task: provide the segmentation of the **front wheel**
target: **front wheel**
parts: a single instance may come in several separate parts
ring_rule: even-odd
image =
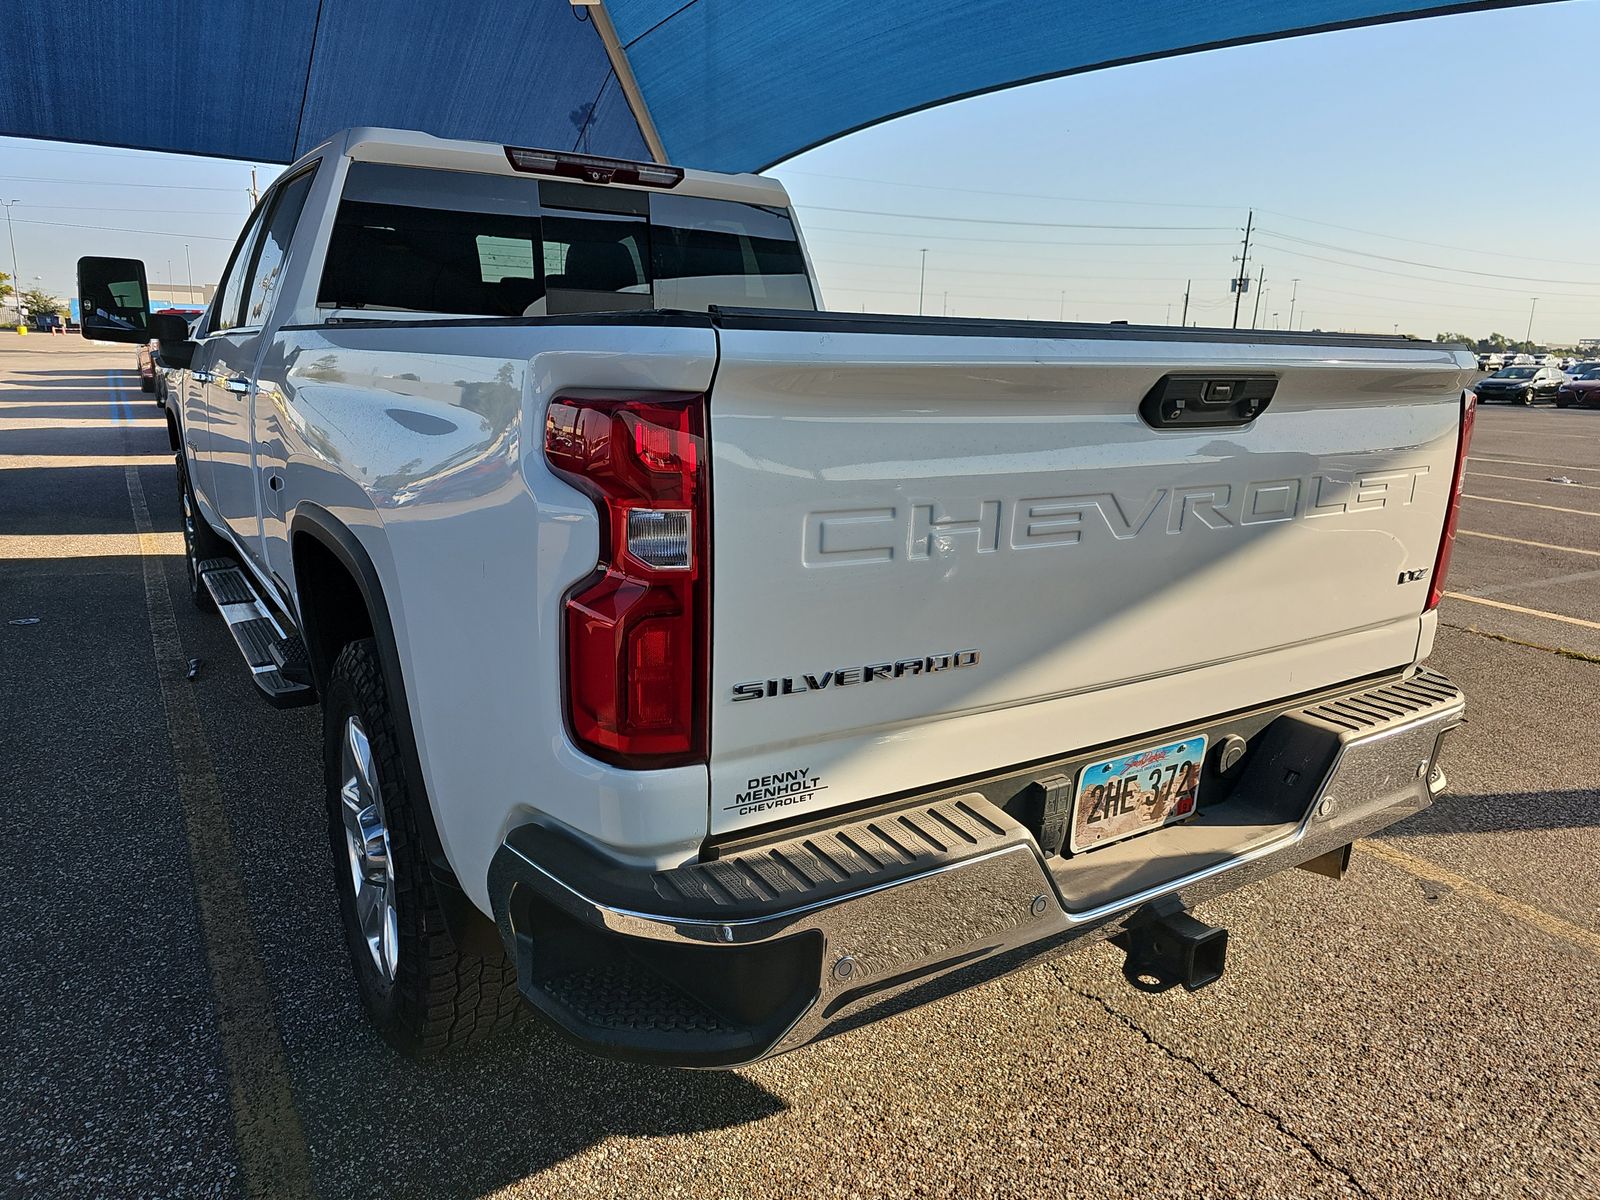
[[[186,571],[191,601],[198,610],[206,611],[213,607],[213,601],[209,591],[200,577],[199,564],[208,559],[228,554],[227,544],[208,524],[199,511],[187,470],[186,457],[180,449],[175,456],[186,564]]]
[[[339,907],[358,992],[368,1017],[390,1043],[406,1054],[422,1055],[486,1037],[515,1023],[524,1011],[513,965],[501,952],[484,957],[460,951],[448,930],[418,827],[417,805],[398,750],[397,722],[406,718],[393,711],[372,639],[347,644],[336,659],[324,702],[324,746],[329,830]]]
[[[1555,407],[1559,409],[1565,409],[1569,407],[1570,401],[1567,397],[1557,394],[1554,400]]]
[[[153,377],[148,378],[141,376],[140,383],[141,391],[147,393],[152,393],[155,389],[155,383]]]

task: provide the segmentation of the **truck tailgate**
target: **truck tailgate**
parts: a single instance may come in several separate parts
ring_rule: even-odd
[[[1386,339],[1340,345],[1172,332],[1026,336],[1015,327],[985,334],[954,322],[926,322],[910,332],[780,319],[725,323],[710,405],[713,505],[711,828],[714,833],[794,817],[1191,722],[1414,661],[1451,482],[1466,362],[1454,350]],[[1144,397],[1168,374],[1226,377],[1238,371],[1277,378],[1274,399],[1254,421],[1229,428],[1154,428],[1139,412]]]

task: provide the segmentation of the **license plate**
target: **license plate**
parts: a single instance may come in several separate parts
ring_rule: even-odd
[[[1092,763],[1082,769],[1078,779],[1070,844],[1072,852],[1087,850],[1162,827],[1192,815],[1197,809],[1199,780],[1207,742],[1203,735]]]

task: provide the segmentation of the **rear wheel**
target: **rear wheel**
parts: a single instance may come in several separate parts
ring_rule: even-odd
[[[226,543],[207,523],[199,511],[188,475],[185,455],[181,450],[175,455],[186,563],[186,570],[191,601],[198,610],[206,611],[213,607],[213,601],[199,574],[199,563],[229,553]]]
[[[405,718],[392,710],[372,639],[347,644],[336,659],[324,702],[324,742],[329,831],[341,917],[360,999],[370,1020],[392,1044],[406,1054],[426,1054],[485,1037],[515,1023],[524,1011],[513,966],[501,952],[482,957],[461,951],[450,934],[418,830],[416,804],[398,750],[397,721]]]
[[[155,391],[155,382],[153,377],[145,377],[141,376],[140,385],[142,392],[149,393]]]

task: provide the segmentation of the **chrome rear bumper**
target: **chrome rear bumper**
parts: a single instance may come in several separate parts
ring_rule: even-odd
[[[819,832],[746,848],[723,858],[647,875],[607,867],[554,831],[528,825],[512,831],[492,865],[490,883],[502,936],[517,962],[524,996],[563,1031],[599,1053],[684,1066],[730,1066],[776,1055],[1135,925],[1156,912],[1184,908],[1339,849],[1427,806],[1444,785],[1436,764],[1441,735],[1461,722],[1465,700],[1445,677],[1424,670],[1400,680],[1287,711],[1269,725],[1229,799],[1186,822],[1083,855],[1045,858],[1029,829],[976,792],[912,804]]]

